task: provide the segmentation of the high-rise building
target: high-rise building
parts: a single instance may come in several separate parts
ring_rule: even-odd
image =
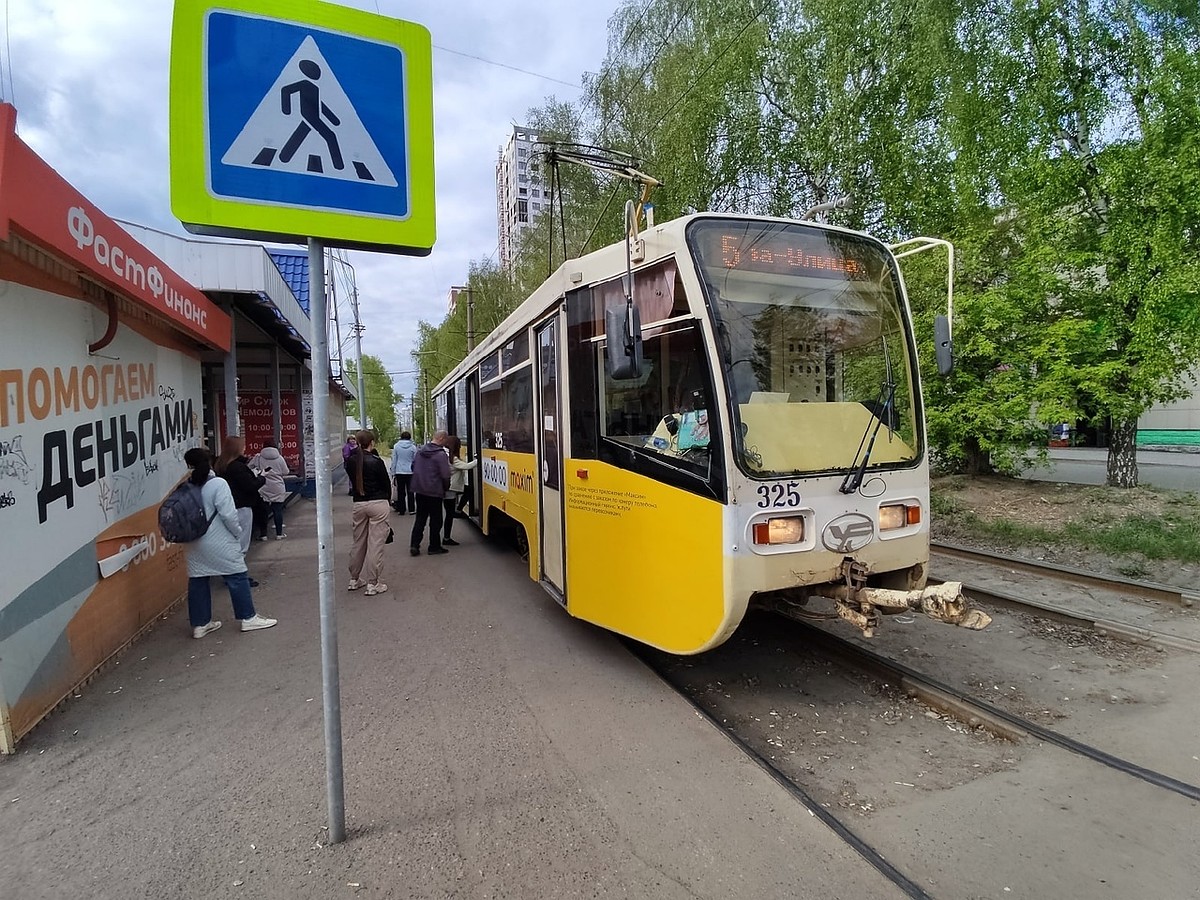
[[[526,127],[514,126],[505,147],[500,151],[496,168],[499,261],[504,268],[510,268],[514,262],[520,239],[538,216],[550,202],[549,180],[542,154],[534,148],[540,139],[536,132]]]

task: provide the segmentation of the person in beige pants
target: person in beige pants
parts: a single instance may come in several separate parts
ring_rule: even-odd
[[[345,459],[345,467],[350,478],[353,501],[352,525],[353,541],[350,564],[351,579],[347,589],[353,591],[365,586],[365,594],[371,596],[385,592],[388,588],[381,578],[385,543],[390,529],[388,518],[390,508],[391,482],[385,464],[374,449],[376,437],[372,431],[357,432],[357,448]]]

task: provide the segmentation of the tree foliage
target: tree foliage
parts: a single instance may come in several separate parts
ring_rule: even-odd
[[[948,378],[925,377],[930,440],[941,463],[976,472],[1018,468],[1050,423],[1082,421],[1110,431],[1109,483],[1136,485],[1135,421],[1149,406],[1183,397],[1200,350],[1200,8],[1172,0],[626,0],[610,20],[608,54],[575,104],[550,99],[529,117],[546,135],[630,152],[663,184],[654,197],[661,221],[694,210],[737,211],[792,216],[846,194],[852,207],[827,214],[828,220],[896,241],[923,233],[948,238],[959,248],[954,281],[957,370]],[[496,318],[513,309],[561,259],[564,228],[568,255],[620,238],[624,190],[588,170],[562,170],[561,206],[537,222],[510,273],[482,263],[471,270],[471,284]],[[931,364],[931,320],[946,298],[938,263],[918,258],[905,264],[923,357]],[[457,313],[422,334],[439,359],[461,359],[465,346]]]
[[[376,356],[364,354],[362,358],[364,389],[366,393],[366,414],[367,424],[375,433],[380,443],[391,446],[399,436],[397,421],[396,406],[400,399],[393,386],[392,376],[388,374],[382,361]],[[346,383],[353,385],[356,392],[358,383],[357,366],[355,359],[346,359],[344,363]],[[359,419],[359,405],[357,399],[347,402],[347,416]]]

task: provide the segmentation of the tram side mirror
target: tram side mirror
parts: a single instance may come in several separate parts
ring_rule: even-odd
[[[947,316],[941,315],[935,317],[934,328],[936,358],[938,370],[941,375],[947,375],[953,370],[953,352],[949,320]]]
[[[642,370],[643,350],[639,310],[635,307],[607,309],[605,315],[607,354],[607,375],[614,380],[627,380],[639,378]]]

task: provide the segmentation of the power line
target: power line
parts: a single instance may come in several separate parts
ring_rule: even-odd
[[[583,90],[581,85],[573,83],[518,67],[488,59],[472,54],[434,44],[434,48],[441,51],[479,61],[486,64],[510,70],[574,88],[576,90]]]
[[[617,59],[622,55],[637,27],[641,25],[642,21],[652,5],[654,4],[655,0],[648,0],[639,12],[633,25],[626,31],[624,40],[622,41],[621,45],[616,54]]]
[[[739,41],[752,25],[756,23],[766,9],[765,3],[743,26],[736,35],[722,50],[695,78],[692,83],[648,130],[647,137],[659,127],[662,123],[680,104],[683,100],[687,98],[709,72]]]
[[[660,41],[649,59],[634,78],[633,83],[638,83],[658,60],[668,43],[684,20],[688,17],[695,5],[696,0],[691,1]],[[577,255],[581,255],[594,235],[617,193],[620,183],[618,182],[609,198],[592,227],[587,237],[580,246]],[[643,16],[654,0],[649,0],[641,12]],[[632,31],[627,32],[626,40],[622,47],[622,51],[627,43]]]
[[[660,41],[652,55],[650,60],[645,64],[633,80],[635,84],[641,81],[644,76],[658,59],[661,53],[678,28],[691,12],[695,5],[696,0],[691,0],[687,7]]]

